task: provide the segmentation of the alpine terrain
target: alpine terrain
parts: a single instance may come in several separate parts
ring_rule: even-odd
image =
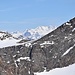
[[[57,27],[51,26],[40,26],[34,29],[27,29],[23,32],[15,32],[11,33],[13,36],[19,39],[23,39],[34,40],[38,39],[49,33],[55,29]]]
[[[38,33],[36,31],[34,35],[33,33],[33,36],[37,35],[36,38],[37,38],[34,42],[33,40],[20,42],[18,42],[22,40],[20,39],[18,39],[13,36],[13,35],[8,33],[6,34],[5,32],[0,32],[0,43],[1,41],[0,45],[1,45],[1,43],[5,44],[7,39],[8,43],[9,42],[9,45],[5,46],[4,45],[0,46],[0,70],[0,75],[75,75],[75,70],[74,72],[75,68],[75,18],[74,18],[69,21],[63,24],[51,32],[50,32],[47,34],[43,36],[38,39],[37,37],[39,37]],[[24,32],[24,36],[28,36],[29,40],[31,37],[30,38],[31,33],[30,35],[30,30],[27,30],[27,34],[25,33]],[[36,30],[41,32],[42,27],[39,31],[38,29]],[[31,31],[34,33],[34,30]],[[5,34],[4,35],[4,36],[1,35]],[[9,36],[7,35],[8,34],[9,34]],[[10,43],[12,42],[13,44]],[[32,39],[34,39],[33,37]],[[5,40],[3,40],[4,38]],[[8,40],[9,38],[9,41]],[[11,41],[12,40],[14,41]],[[14,42],[16,43],[13,43]]]

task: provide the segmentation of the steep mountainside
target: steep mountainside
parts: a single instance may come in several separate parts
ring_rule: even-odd
[[[8,47],[2,48],[0,48],[0,74],[3,75],[34,75],[34,73],[47,71],[47,72],[53,69],[58,68],[65,67],[75,63],[75,18],[74,18],[69,21],[63,24],[59,27],[50,33],[45,36],[44,36],[38,40],[37,40],[33,42],[27,42],[22,45]]]
[[[43,67],[47,68],[45,69],[49,71],[51,69],[59,67],[67,66],[71,64],[75,63],[75,18],[74,18],[72,19],[68,22],[65,23],[59,27],[55,30],[50,33],[39,40],[35,41],[35,45],[34,43],[33,47],[34,45],[32,55],[32,60],[34,60],[34,67],[33,66],[34,70],[36,70],[37,64],[39,68],[37,68],[37,71],[41,71],[40,70],[42,71]],[[36,59],[39,58],[39,60],[36,60],[34,59]],[[44,67],[39,66],[41,65]]]

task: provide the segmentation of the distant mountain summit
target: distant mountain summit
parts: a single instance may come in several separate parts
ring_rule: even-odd
[[[38,39],[49,33],[56,28],[52,26],[40,26],[34,29],[27,29],[23,32],[13,32],[12,35],[17,38],[21,39],[25,39],[34,40]]]
[[[56,28],[53,27],[51,26],[40,26],[34,29],[30,29],[25,31],[23,36],[28,38],[31,39],[35,40],[40,38],[45,35],[49,33]]]

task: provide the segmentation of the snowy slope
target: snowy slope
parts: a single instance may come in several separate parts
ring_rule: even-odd
[[[19,43],[17,43],[21,40],[19,38],[19,40],[13,37],[10,33],[6,32],[0,31],[0,48],[11,46],[15,45],[19,45]]]
[[[11,46],[20,45],[18,42],[21,40],[17,40],[11,37],[9,38],[7,38],[3,40],[0,40],[0,48]]]
[[[52,70],[48,72],[45,71],[40,73],[35,73],[35,75],[75,75],[75,64],[72,64],[72,65],[62,68],[57,68]]]

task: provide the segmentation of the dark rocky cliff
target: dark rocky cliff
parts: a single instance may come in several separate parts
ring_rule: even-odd
[[[9,47],[3,48],[0,49],[0,75],[34,75],[34,72],[41,72],[45,70],[48,71],[54,68],[62,67],[67,66],[71,64],[75,63],[75,18],[74,18],[69,21],[63,24],[59,27],[47,35],[38,40],[34,42],[32,42],[30,46],[25,45],[27,44],[22,45]]]

